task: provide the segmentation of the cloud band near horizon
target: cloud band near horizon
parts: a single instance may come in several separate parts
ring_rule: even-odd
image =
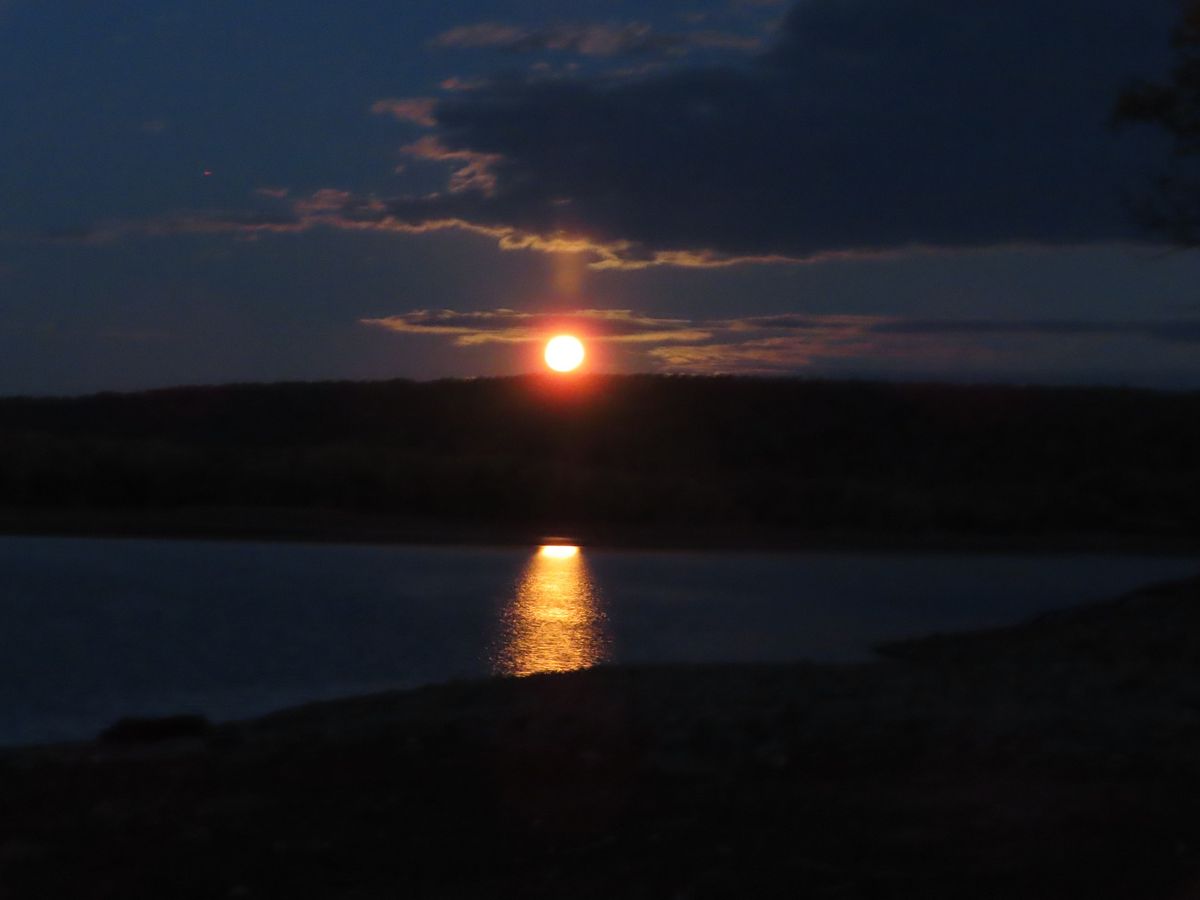
[[[626,345],[662,371],[700,373],[792,373],[822,362],[853,359],[869,361],[908,359],[935,363],[967,353],[994,361],[1033,342],[1132,339],[1179,345],[1200,344],[1200,319],[1138,321],[917,319],[885,316],[789,314],[730,318],[655,317],[620,309],[535,312],[499,309],[478,311],[418,310],[386,317],[361,319],[361,324],[402,334],[440,337],[463,349],[491,344],[527,344],[543,341],[559,331],[573,332],[591,342]]]

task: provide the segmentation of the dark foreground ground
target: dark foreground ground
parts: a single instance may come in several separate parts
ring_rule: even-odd
[[[920,640],[887,648],[887,660],[874,665],[615,669],[448,686],[314,706],[166,740],[149,740],[144,728],[88,745],[10,751],[0,756],[0,898],[586,898],[787,897],[848,898],[1113,898],[1181,900],[1200,896],[1200,578],[998,632]]]

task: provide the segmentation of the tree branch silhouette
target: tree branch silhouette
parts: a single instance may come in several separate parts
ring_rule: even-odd
[[[1192,248],[1200,246],[1200,0],[1186,0],[1181,20],[1171,36],[1175,59],[1168,81],[1162,83],[1140,82],[1134,84],[1119,97],[1114,108],[1114,124],[1149,124],[1164,130],[1173,140],[1172,152],[1163,170],[1154,177],[1151,189],[1135,203],[1135,212],[1147,227],[1162,234],[1179,246]]]

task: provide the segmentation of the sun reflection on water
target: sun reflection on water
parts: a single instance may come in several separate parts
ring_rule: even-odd
[[[547,559],[564,560],[578,556],[580,549],[576,546],[554,545],[547,545],[539,548],[538,555]]]
[[[514,596],[504,611],[503,634],[494,661],[494,669],[498,674],[527,675],[539,672],[558,672],[586,668],[604,660],[607,642],[598,595],[579,546],[544,545],[531,558],[520,579]]]

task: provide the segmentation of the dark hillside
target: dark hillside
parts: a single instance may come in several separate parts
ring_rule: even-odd
[[[171,509],[220,506],[349,510],[460,522],[573,526],[602,525],[751,527],[895,533],[1033,534],[1071,532],[1181,536],[1200,534],[1200,395],[1126,390],[971,387],[647,376],[597,376],[559,381],[542,377],[435,382],[325,383],[182,388],[127,395],[0,400],[0,506],[12,509]]]

